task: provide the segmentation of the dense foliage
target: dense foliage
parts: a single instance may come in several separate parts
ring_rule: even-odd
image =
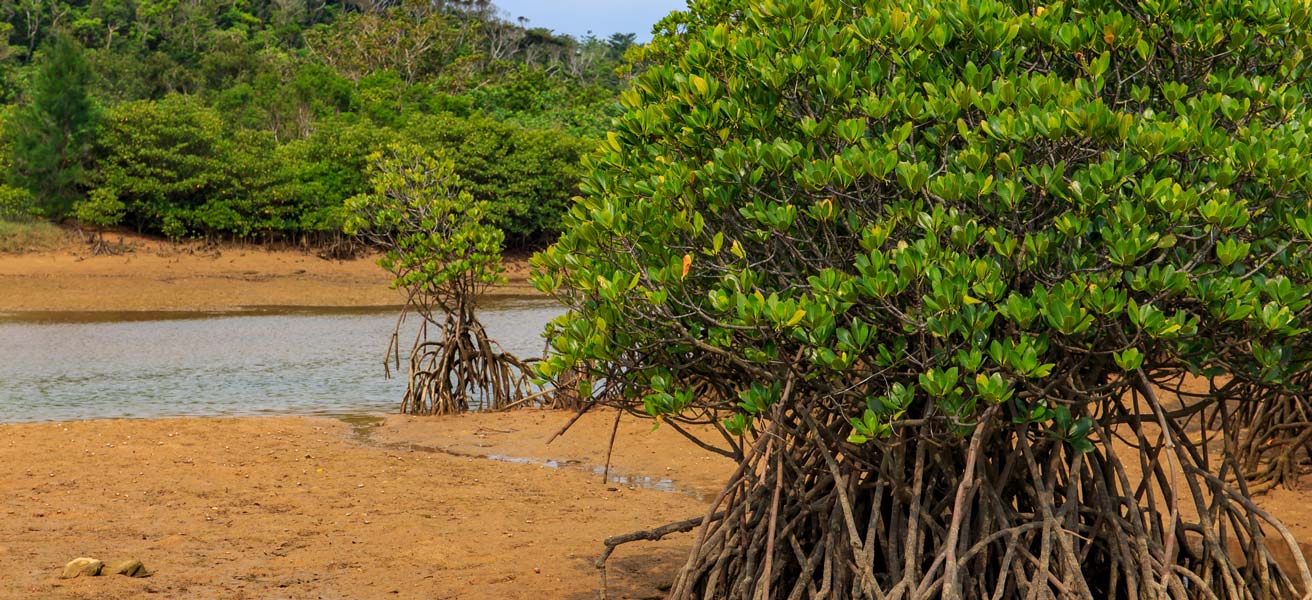
[[[30,191],[37,207],[43,212],[57,215],[68,211],[78,196],[98,118],[98,111],[90,95],[93,73],[76,42],[66,35],[58,35],[50,43],[45,59],[33,75],[28,103],[6,120],[7,129],[2,133],[9,139],[9,178],[13,183]]]
[[[6,181],[6,177],[0,175],[0,220],[16,220],[30,218],[36,209],[36,204],[29,190],[25,187],[9,185]],[[9,136],[0,135],[0,174],[9,174],[13,168],[12,161],[12,141]],[[5,131],[13,111],[12,107],[0,107],[0,131]]]
[[[573,308],[550,332],[555,354],[541,368],[549,376],[587,367],[614,392],[606,401],[666,421],[715,423],[742,467],[703,522],[670,597],[1054,598],[1287,597],[1312,581],[1306,568],[1278,570],[1267,546],[1292,541],[1247,500],[1243,473],[1230,448],[1245,409],[1293,396],[1307,398],[1312,356],[1312,211],[1309,6],[1305,1],[1073,1],[1042,6],[1009,1],[884,3],[789,0],[707,0],[672,18],[640,58],[650,67],[621,98],[626,112],[587,166],[581,201],[568,213],[562,240],[538,257],[538,284]]]
[[[487,0],[401,0],[330,3],[201,0],[196,2],[24,0],[0,4],[0,104],[8,104],[0,160],[6,166],[0,186],[0,206],[25,215],[35,207],[54,219],[70,217],[98,226],[122,225],[175,237],[314,240],[340,231],[344,199],[368,190],[363,174],[366,156],[391,141],[410,138],[447,153],[514,245],[536,244],[555,237],[562,209],[576,190],[578,156],[600,136],[618,110],[613,98],[623,82],[618,69],[635,37],[631,34],[576,39],[508,20]]]
[[[348,199],[346,228],[349,233],[374,237],[386,250],[379,264],[396,276],[394,286],[411,290],[411,295],[421,297],[421,306],[438,313],[457,310],[462,302],[471,302],[489,285],[501,281],[501,260],[502,232],[488,222],[489,201],[476,201],[468,191],[463,191],[453,162],[440,153],[430,154],[414,144],[393,144],[369,156],[370,191]]]
[[[531,129],[476,114],[462,119],[448,114],[415,119],[403,132],[405,139],[443,150],[447,156],[460,157],[455,166],[466,188],[478,200],[488,202],[492,222],[504,230],[509,238],[528,241],[542,240],[560,230],[561,217],[570,207],[570,197],[561,182],[578,182],[578,166],[581,158],[590,145],[561,131],[552,129]]]

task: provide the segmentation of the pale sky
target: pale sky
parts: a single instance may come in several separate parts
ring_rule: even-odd
[[[580,37],[590,30],[598,37],[604,39],[614,33],[636,33],[638,42],[644,43],[650,40],[652,26],[670,12],[687,8],[685,0],[493,0],[494,4],[510,15],[508,19],[512,21],[521,16],[529,19],[528,27],[543,27],[554,31]]]

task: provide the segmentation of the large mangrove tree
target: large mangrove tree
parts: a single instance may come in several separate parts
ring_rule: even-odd
[[[1269,403],[1309,397],[1312,210],[1310,206],[1309,5],[1305,0],[1076,0],[1046,4],[1012,1],[701,0],[666,20],[640,59],[650,67],[621,98],[626,111],[587,166],[584,188],[558,243],[538,257],[538,283],[572,308],[554,327],[546,376],[589,367],[610,393],[599,400],[670,424],[705,423],[722,430],[721,449],[740,464],[704,517],[632,538],[696,528],[692,551],[669,593],[671,598],[1273,598],[1312,587],[1312,577],[1285,527],[1252,502],[1244,474],[1259,471],[1234,443]],[[1294,559],[1277,561],[1277,546],[1288,546]]]

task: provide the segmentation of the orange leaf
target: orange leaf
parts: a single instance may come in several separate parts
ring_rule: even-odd
[[[689,272],[692,261],[692,256],[689,254],[685,254],[682,261],[683,266],[681,278],[686,278]]]

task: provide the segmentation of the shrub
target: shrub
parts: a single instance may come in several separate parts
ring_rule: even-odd
[[[95,173],[94,186],[105,190],[126,204],[125,221],[139,230],[162,233],[175,238],[184,235],[198,225],[194,212],[213,198],[224,196],[230,186],[225,175],[224,153],[225,134],[220,116],[191,96],[171,95],[159,100],[144,100],[118,104],[108,112],[100,137],[98,168]]]
[[[285,182],[288,172],[278,161],[277,144],[271,131],[227,130],[218,113],[191,96],[171,95],[159,100],[144,100],[116,105],[108,114],[98,153],[100,158],[94,179],[96,198],[116,198],[124,207],[114,212],[141,231],[160,233],[175,239],[189,235],[215,236],[222,235],[243,238],[296,230],[300,216],[294,204],[289,204]]]
[[[555,354],[541,370],[550,377],[588,364],[618,392],[605,401],[669,422],[717,422],[742,467],[701,523],[689,560],[670,591],[671,598],[900,597],[1288,597],[1310,574],[1280,570],[1267,545],[1291,543],[1287,530],[1248,502],[1235,458],[1217,440],[1234,432],[1231,410],[1284,394],[1305,394],[1311,350],[1312,234],[1308,5],[1303,2],[1114,2],[1083,0],[1042,6],[997,0],[868,4],[795,0],[706,0],[667,20],[643,58],[650,67],[622,97],[626,112],[586,167],[581,201],[567,214],[562,240],[536,258],[538,283],[572,308],[549,332]],[[1176,396],[1185,379],[1201,382],[1202,393]]]
[[[34,196],[25,188],[12,186],[5,183],[5,176],[11,172],[13,161],[13,150],[11,136],[0,134],[0,220],[24,220],[36,215],[37,211]],[[7,131],[7,121],[12,118],[14,111],[9,107],[0,106],[0,132]]]
[[[88,197],[75,204],[73,216],[83,224],[91,225],[103,232],[104,228],[115,226],[121,222],[126,208],[125,204],[116,196],[112,190],[105,188],[97,188],[90,193]]]
[[[29,220],[38,214],[33,196],[29,191],[23,188],[0,184],[0,220],[19,221]]]
[[[288,204],[291,214],[298,215],[297,220],[292,226],[295,231],[320,236],[324,234],[340,232],[344,224],[345,199],[368,191],[369,155],[392,142],[396,136],[392,130],[378,127],[367,121],[340,117],[322,121],[313,135],[303,140],[296,140],[278,147],[276,160],[283,170],[281,189],[274,192]]]

